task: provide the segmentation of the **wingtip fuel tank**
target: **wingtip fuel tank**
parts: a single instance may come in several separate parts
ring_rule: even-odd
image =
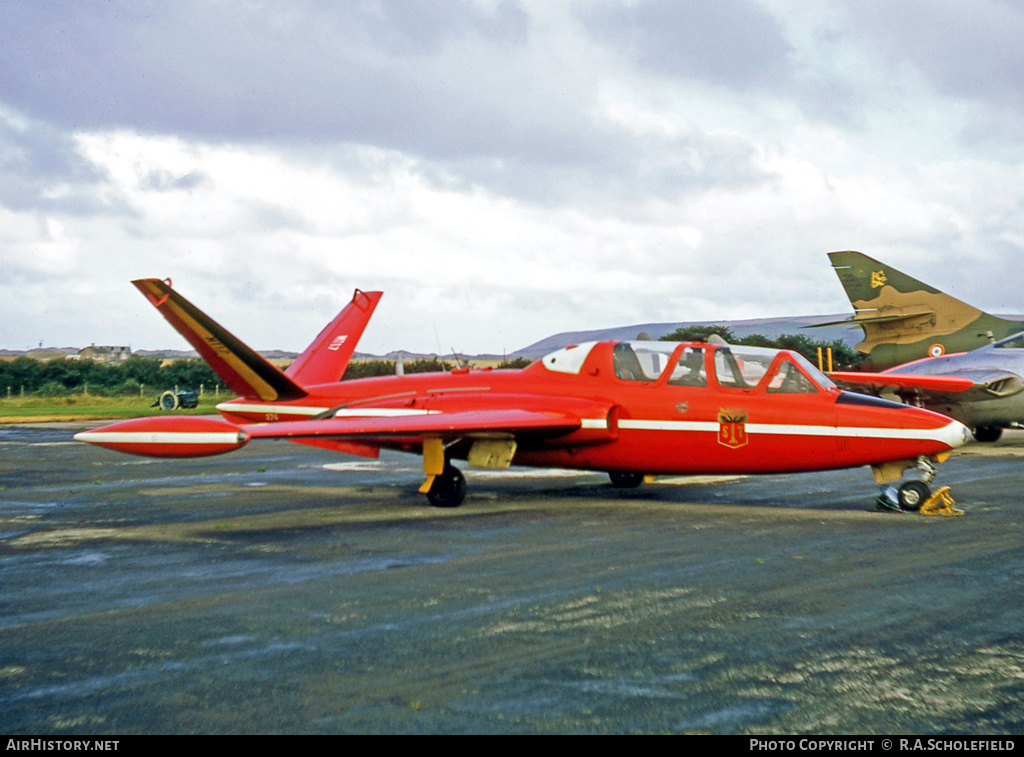
[[[116,451],[142,456],[184,458],[213,456],[237,450],[248,442],[248,438],[237,426],[218,417],[202,416],[159,416],[133,419],[74,434],[74,439]]]

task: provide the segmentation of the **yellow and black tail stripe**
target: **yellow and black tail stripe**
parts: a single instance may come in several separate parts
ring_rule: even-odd
[[[193,347],[217,375],[236,393],[248,399],[271,401],[296,399],[306,396],[306,392],[281,371],[172,289],[169,280],[141,279],[132,282],[161,313],[164,317]]]

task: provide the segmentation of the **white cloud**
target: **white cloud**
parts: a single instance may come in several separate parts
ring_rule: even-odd
[[[841,312],[848,307],[824,253],[833,249],[861,249],[942,287],[952,280],[980,306],[1024,312],[1013,270],[1021,249],[1022,165],[1017,133],[1022,109],[1007,56],[1020,13],[985,1],[959,44],[957,7],[923,20],[925,5],[910,3],[894,17],[885,4],[851,2],[810,8],[792,0],[730,0],[708,8],[649,0],[630,3],[468,2],[237,4],[41,4],[11,0],[0,7],[0,347],[100,342],[169,347],[180,341],[127,282],[139,276],[170,276],[183,293],[257,348],[300,349],[348,299],[353,288],[383,289],[386,295],[364,338],[364,349],[511,351],[556,332],[644,322]],[[940,59],[945,44],[975,57],[969,69],[995,78],[973,92]],[[925,45],[902,49],[918,22],[927,30]],[[983,142],[970,136],[995,125]]]

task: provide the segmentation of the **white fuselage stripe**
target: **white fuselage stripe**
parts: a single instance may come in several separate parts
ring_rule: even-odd
[[[88,431],[74,435],[75,440],[93,443],[155,444],[208,444],[237,445],[241,443],[239,432],[151,432],[147,431],[127,432]]]
[[[237,414],[241,413],[274,414],[281,416],[294,415],[309,417],[328,412],[332,408],[295,405],[249,404],[222,403],[216,407],[218,411]],[[440,411],[433,410],[403,408],[343,408],[333,412],[332,417],[336,418],[351,417],[395,417],[414,416],[432,414]]]
[[[395,417],[418,416],[437,414],[442,411],[433,410],[400,408],[357,408],[353,409],[341,409],[333,413],[333,417],[337,418],[348,417]]]
[[[294,405],[278,405],[266,403],[256,404],[222,403],[216,406],[217,411],[229,413],[258,413],[262,414],[271,413],[281,415],[295,415],[310,417],[327,411],[331,408]]]
[[[847,438],[925,440],[948,441],[959,436],[960,424],[955,421],[945,426],[933,429],[904,429],[877,427],[845,427],[784,424],[745,424],[746,434],[753,435],[805,436]],[[619,429],[630,430],[663,431],[700,431],[718,433],[720,426],[718,422],[706,421],[619,420]]]
[[[963,427],[955,420],[945,426],[932,429],[905,429],[881,427],[869,427],[746,423],[745,430],[748,435],[762,435],[876,439],[928,440],[945,442],[955,446],[961,442]],[[619,430],[719,433],[720,423],[713,421],[690,421],[623,419],[617,423]],[[309,417],[327,412],[329,408],[294,405],[238,404],[225,403],[217,406],[218,410],[229,413],[274,413],[280,416],[296,416]],[[333,418],[358,417],[403,417],[437,414],[443,411],[407,408],[342,408],[333,413]],[[608,418],[581,418],[581,429],[607,430],[609,426]]]

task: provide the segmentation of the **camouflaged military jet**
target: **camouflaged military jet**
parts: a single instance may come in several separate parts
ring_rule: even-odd
[[[828,375],[839,384],[935,411],[957,420],[971,429],[977,441],[998,441],[1003,429],[1024,424],[1024,322],[991,316],[860,252],[829,252],[830,259],[857,313],[844,323],[862,326],[866,338],[856,348],[870,357],[867,367],[879,372],[835,372]]]
[[[869,357],[868,369],[880,371],[923,358],[937,358],[949,354],[966,352],[988,345],[1024,330],[1024,321],[1004,319],[984,312],[860,252],[844,251],[827,253],[856,312],[851,319],[819,325],[823,326],[846,324],[863,327],[865,338],[855,348]]]

